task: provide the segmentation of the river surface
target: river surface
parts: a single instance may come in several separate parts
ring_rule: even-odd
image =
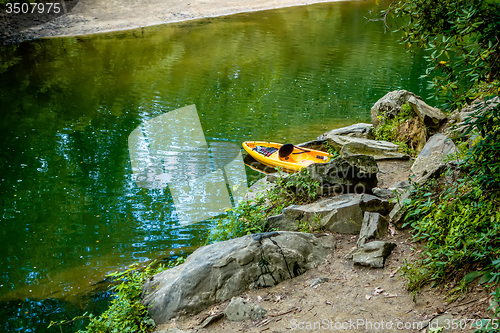
[[[50,320],[69,319],[86,311],[98,312],[107,304],[106,293],[93,293],[106,274],[136,262],[190,253],[203,243],[212,223],[211,219],[191,224],[180,223],[169,188],[143,188],[134,181],[130,157],[129,137],[133,130],[150,120],[184,106],[195,105],[206,142],[221,142],[240,146],[242,141],[253,140],[299,143],[313,139],[327,130],[359,122],[370,122],[370,107],[387,92],[405,88],[427,98],[424,83],[418,77],[424,67],[422,55],[408,55],[397,41],[398,35],[384,32],[381,24],[366,21],[367,12],[377,7],[370,1],[321,4],[213,18],[92,36],[46,39],[0,48],[0,111],[1,115],[0,178],[1,205],[0,218],[0,332],[56,332],[58,328],[46,329]],[[246,181],[249,185],[262,175],[246,167]],[[82,328],[83,322],[77,322],[62,329],[69,332]]]

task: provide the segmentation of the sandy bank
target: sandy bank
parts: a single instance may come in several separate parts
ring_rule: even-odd
[[[149,1],[145,0],[80,0],[73,9],[64,15],[46,23],[34,26],[21,31],[10,32],[7,39],[9,43],[45,37],[62,36],[71,36],[115,31],[202,18],[222,16],[238,13],[256,11],[326,2],[332,2],[332,0],[241,0],[228,1],[222,0],[191,0],[186,1],[166,0]]]

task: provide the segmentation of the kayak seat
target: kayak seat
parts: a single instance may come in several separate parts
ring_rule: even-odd
[[[252,149],[252,150],[267,157],[268,157],[279,149],[272,147],[257,146]]]
[[[282,145],[279,149],[279,157],[281,158],[285,158],[289,156],[294,150],[294,145],[289,143]]]

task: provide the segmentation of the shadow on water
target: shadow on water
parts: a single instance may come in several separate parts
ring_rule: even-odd
[[[363,16],[377,6],[370,1],[322,4],[243,14],[100,35],[42,40],[0,48],[0,174],[0,245],[0,266],[1,328],[6,331],[45,332],[47,323],[55,319],[70,319],[76,314],[101,311],[106,294],[91,296],[106,274],[136,262],[145,263],[154,258],[188,253],[202,244],[213,223],[209,220],[183,226],[173,198],[177,187],[141,188],[134,180],[128,143],[130,132],[152,119],[188,105],[196,105],[200,124],[207,143],[222,142],[239,147],[243,141],[259,140],[295,144],[311,140],[328,130],[357,122],[370,122],[370,106],[388,91],[405,88],[427,98],[420,76],[424,65],[421,55],[408,55],[397,42],[398,35],[385,34],[379,23],[367,24]],[[246,174],[249,184],[263,176],[258,172],[246,167]]]
[[[32,332],[45,331],[51,322],[71,321],[65,325],[54,326],[53,330],[72,332],[85,328],[88,323],[88,318],[73,320],[72,319],[81,316],[86,312],[97,314],[101,313],[108,308],[112,295],[109,291],[112,281],[102,271],[89,273],[84,269],[67,270],[59,276],[55,276],[50,279],[39,281],[43,288],[38,288],[34,290],[19,290],[0,296],[0,315],[4,321],[2,325],[6,332]],[[160,256],[151,260],[134,265],[135,269],[141,270],[150,264],[167,263],[181,256],[186,256],[193,252],[196,248],[186,248],[171,252],[169,256]],[[112,267],[108,273],[125,270],[130,267]]]
[[[21,302],[19,301],[0,302],[0,315],[2,318],[2,327],[5,332],[41,332],[45,331],[50,332],[75,332],[81,329],[84,329],[88,322],[88,319],[80,319],[71,323],[49,329],[47,329],[51,321],[58,322],[72,319],[85,313],[84,309],[91,309],[93,313],[100,313],[106,310],[109,305],[109,299],[110,295],[106,292],[87,294],[80,300],[80,304],[84,305],[84,307],[75,306],[73,303],[49,298],[40,300],[28,299]]]

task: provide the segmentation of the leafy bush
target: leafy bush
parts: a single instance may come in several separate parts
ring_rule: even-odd
[[[327,151],[329,155],[329,161],[330,161],[340,156],[340,154],[336,148],[332,146],[327,142],[325,144]]]
[[[225,216],[217,218],[217,223],[210,231],[207,237],[206,244],[210,244],[226,240],[237,238],[249,234],[262,232],[266,231],[266,217],[268,216],[267,209],[263,202],[263,198],[259,198],[255,203],[248,201],[241,201],[238,206],[226,212]]]
[[[482,115],[467,121],[471,126],[469,131],[476,130],[480,135],[476,142],[466,154],[464,166],[470,171],[471,175],[477,178],[480,185],[486,188],[493,189],[500,189],[500,105],[485,112],[479,108],[478,113]]]
[[[405,264],[401,270],[407,278],[409,290],[417,290],[429,282],[440,283],[455,278],[463,278],[452,292],[464,290],[470,282],[478,278],[480,283],[498,284],[500,277],[500,204],[499,200],[500,182],[500,111],[498,107],[482,110],[466,121],[471,125],[469,129],[479,135],[473,146],[465,151],[460,167],[467,176],[453,184],[429,184],[423,187],[415,186],[413,196],[404,203],[407,208],[406,223],[414,227],[414,239],[426,242],[422,256],[414,262]],[[395,0],[380,15],[387,28],[391,17],[404,21],[397,29],[402,32],[401,43],[411,51],[420,48],[426,50],[428,66],[423,77],[429,78],[431,91],[437,99],[442,95],[447,100],[441,107],[450,112],[480,98],[498,97],[500,90],[500,0],[447,0],[439,1],[417,0]],[[388,129],[382,129],[378,135],[389,138],[393,133]],[[483,322],[481,332],[497,332],[498,328],[486,327]],[[500,298],[500,288],[493,293],[498,304]],[[494,318],[498,315],[497,307]]]
[[[319,194],[319,182],[313,180],[308,170],[304,168],[298,172],[286,178],[280,176],[277,181],[277,186],[272,189],[269,194],[269,198],[273,204],[283,205],[302,204],[311,202],[318,198]]]
[[[135,265],[122,272],[115,272],[108,275],[113,278],[116,284],[110,288],[115,293],[115,297],[111,302],[110,308],[98,317],[92,317],[86,331],[80,333],[109,333],[138,332],[151,332],[155,325],[153,321],[149,316],[147,309],[140,301],[143,286],[145,281],[160,272],[183,263],[185,258],[180,257],[175,261],[171,261],[167,266],[160,264],[154,269],[154,262],[146,267],[144,270],[138,270]]]
[[[405,218],[406,225],[410,224],[414,230],[414,239],[426,242],[421,258],[411,263],[406,262],[401,270],[408,279],[408,289],[417,290],[427,283],[432,282],[440,283],[456,277],[463,278],[465,273],[488,266],[490,279],[484,282],[497,282],[497,280],[491,280],[491,276],[499,276],[500,265],[495,265],[497,259],[500,254],[500,210],[498,209],[500,196],[497,191],[485,191],[472,179],[462,179],[455,183],[441,188],[432,182],[422,187],[415,185],[412,198],[403,203],[409,209]],[[467,287],[465,282],[461,287]]]
[[[236,207],[227,211],[224,216],[217,219],[217,224],[210,231],[207,236],[206,244],[232,239],[249,234],[270,231],[267,221],[267,217],[279,214],[286,207],[295,204],[303,204],[311,202],[318,198],[319,182],[313,181],[308,170],[303,169],[297,173],[286,178],[280,173],[276,185],[266,193],[257,198],[254,202],[250,201],[243,201]],[[311,230],[311,228],[304,226],[304,230]]]
[[[443,0],[439,1],[419,0],[398,0],[391,3],[381,16],[385,23],[389,24],[388,19],[392,17],[404,20],[404,24],[398,24],[398,30],[402,32],[401,43],[410,50],[421,48],[426,50],[428,67],[423,77],[429,78],[431,91],[437,96],[446,96],[447,102],[442,106],[450,111],[459,108],[481,96],[486,96],[499,93],[500,81],[500,2],[496,0]]]

